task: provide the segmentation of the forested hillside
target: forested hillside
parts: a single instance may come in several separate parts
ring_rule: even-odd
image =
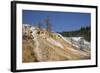
[[[82,27],[78,30],[73,31],[69,31],[59,32],[62,36],[67,37],[84,37],[84,39],[90,42],[91,40],[91,27],[89,26],[85,27]]]

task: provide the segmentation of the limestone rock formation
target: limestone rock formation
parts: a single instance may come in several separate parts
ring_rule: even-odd
[[[42,62],[46,61],[44,62],[49,61],[58,61],[73,60],[78,60],[89,59],[91,58],[90,49],[91,48],[82,48],[85,50],[82,50],[74,46],[73,46],[72,42],[66,39],[61,35],[57,33],[47,31],[46,29],[42,29],[41,27],[41,29],[35,26],[25,25],[23,25],[22,32],[23,30],[22,39],[22,59],[23,63],[32,62]]]

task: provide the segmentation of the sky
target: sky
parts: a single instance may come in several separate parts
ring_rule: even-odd
[[[41,11],[27,10],[23,10],[22,13],[22,24],[29,24],[35,26],[39,23],[41,23],[44,27],[46,25],[45,20],[49,17],[50,22],[52,26],[53,27],[51,27],[53,32],[57,32],[70,31],[78,30],[82,27],[90,26],[91,24],[91,14],[89,13],[83,13],[69,12],[62,12],[48,11]]]

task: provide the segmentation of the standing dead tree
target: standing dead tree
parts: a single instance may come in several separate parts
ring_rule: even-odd
[[[42,25],[39,21],[38,26],[40,29],[42,26]]]
[[[46,20],[45,20],[47,27],[47,31],[51,31],[51,27],[50,18],[48,16]]]

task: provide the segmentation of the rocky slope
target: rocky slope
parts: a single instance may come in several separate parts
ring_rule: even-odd
[[[85,50],[81,50],[81,49],[74,46],[73,46],[72,42],[66,39],[61,35],[57,33],[46,31],[48,30],[40,28],[33,26],[27,25],[23,25],[22,32],[23,30],[22,39],[23,39],[22,42],[22,59],[24,63],[31,62],[37,62],[52,61],[57,61],[72,60],[78,60],[89,59],[91,58],[90,55],[91,57],[90,52],[90,48],[84,47],[83,49]]]

